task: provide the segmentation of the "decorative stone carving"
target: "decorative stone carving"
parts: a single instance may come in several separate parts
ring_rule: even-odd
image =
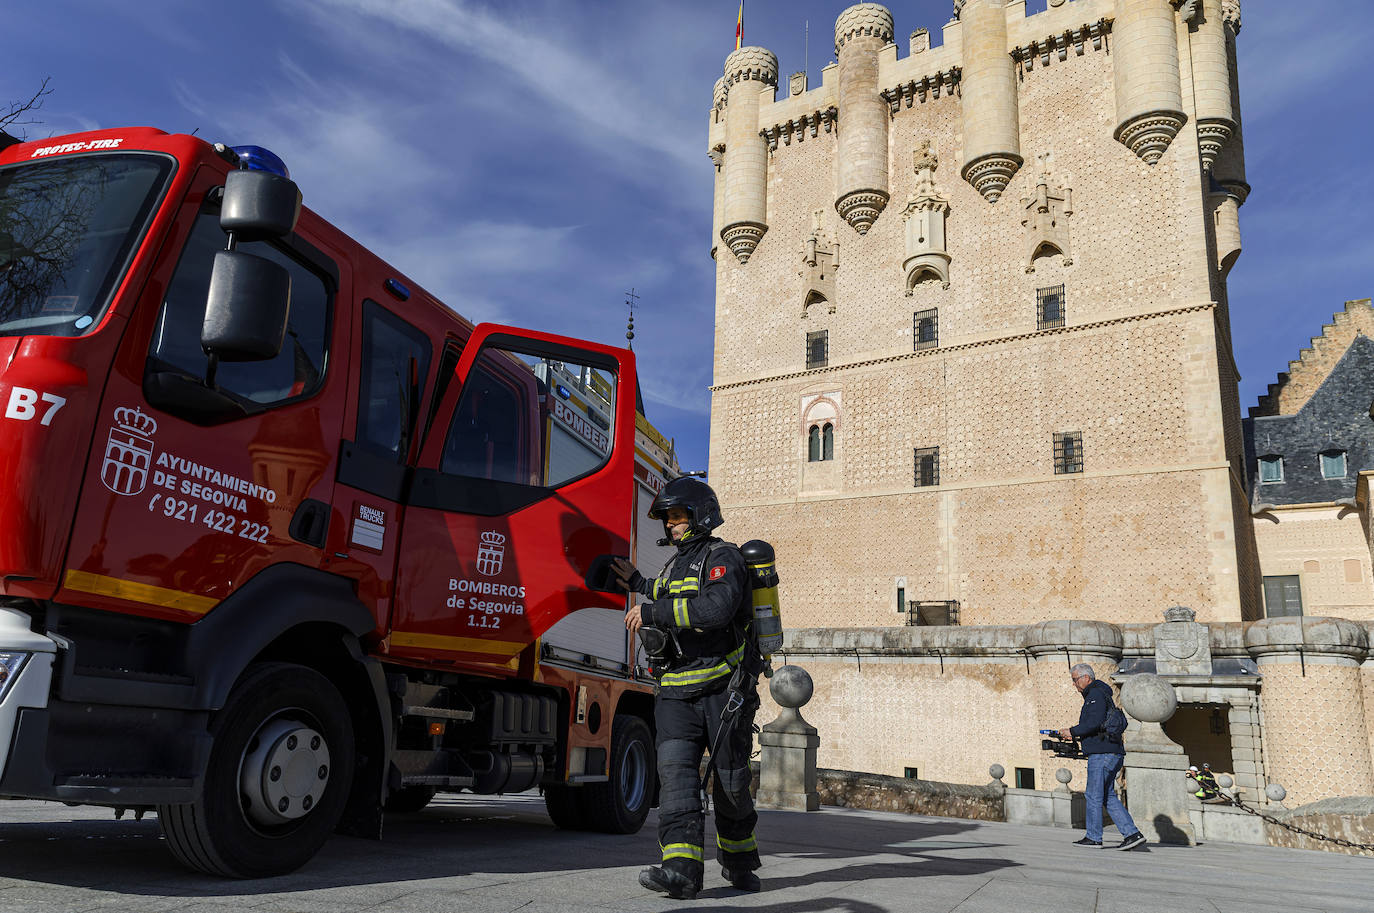
[[[747,263],[754,250],[767,230],[767,225],[755,222],[737,222],[722,230],[722,239],[735,255],[741,264]]]
[[[1240,0],[1221,0],[1221,9],[1223,21],[1232,28],[1233,33],[1238,34],[1241,29],[1241,4]]]
[[[1173,0],[1174,6],[1178,9],[1180,17],[1183,21],[1191,26],[1196,26],[1198,17],[1202,10],[1202,5],[1201,0]]]
[[[887,192],[875,189],[866,189],[850,192],[835,202],[836,211],[861,235],[865,235],[886,206],[889,196]]]
[[[1186,116],[1180,112],[1160,111],[1139,116],[1121,125],[1115,132],[1115,138],[1148,164],[1153,165],[1160,159],[1185,122]]]
[[[1210,172],[1222,148],[1234,132],[1235,124],[1229,120],[1218,118],[1200,119],[1197,124],[1199,151],[1204,171]]]
[[[910,296],[917,282],[924,278],[937,278],[945,289],[949,287],[949,265],[951,258],[946,249],[945,220],[950,209],[948,196],[937,190],[934,175],[939,163],[938,154],[932,142],[926,139],[914,153],[914,167],[917,177],[917,185],[901,214],[905,227],[905,258],[902,266],[905,278],[906,295]]]
[[[1038,156],[1041,163],[1041,172],[1032,197],[1020,200],[1023,209],[1022,224],[1025,228],[1027,256],[1025,273],[1034,273],[1036,258],[1051,250],[1060,253],[1062,265],[1068,266],[1073,264],[1070,241],[1069,218],[1072,214],[1072,190],[1056,182],[1052,175],[1052,157],[1049,152]]]
[[[1165,612],[1165,623],[1155,626],[1154,631],[1156,672],[1160,675],[1192,675],[1211,676],[1212,670],[1209,630],[1207,626],[1195,621],[1196,613],[1188,607],[1174,606]]]
[[[801,318],[807,318],[811,305],[825,302],[828,306],[828,314],[836,313],[835,292],[835,274],[839,265],[839,245],[822,226],[824,210],[815,210],[812,214],[812,230],[804,242],[802,252],[802,266],[799,272],[804,288]]]
[[[877,37],[884,42],[891,42],[893,37],[893,19],[890,11],[880,4],[874,3],[861,3],[844,10],[837,19],[835,29],[835,47],[837,55],[846,42],[853,37],[861,35]]]
[[[968,0],[953,0],[952,18],[956,21],[960,19],[963,8]]]
[[[799,71],[792,74],[789,79],[789,94],[793,96],[801,94],[807,91],[807,73],[803,71]]]
[[[746,46],[735,50],[726,59],[723,78],[726,92],[735,84],[745,80],[754,80],[773,87],[777,86],[778,69],[776,55],[762,47]]]
[[[916,30],[911,33],[910,38],[909,52],[913,55],[925,52],[930,49],[930,41],[928,29],[921,28]]]
[[[994,153],[975,160],[964,166],[963,177],[990,203],[996,203],[1009,182],[1023,164],[1023,160],[1019,155]]]

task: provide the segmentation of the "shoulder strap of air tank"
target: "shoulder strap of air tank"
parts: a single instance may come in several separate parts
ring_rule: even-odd
[[[692,563],[690,567],[693,575],[700,579],[702,572],[709,560],[710,556],[724,547],[728,547],[738,550],[738,546],[733,543],[723,540],[716,540],[708,545]]]

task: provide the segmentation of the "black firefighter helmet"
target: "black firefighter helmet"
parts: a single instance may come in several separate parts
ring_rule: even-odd
[[[724,523],[717,498],[711,487],[705,482],[693,477],[680,477],[667,483],[654,499],[648,512],[648,517],[664,522],[665,535],[669,529],[665,519],[667,509],[675,507],[685,508],[690,514],[690,532],[706,535]]]

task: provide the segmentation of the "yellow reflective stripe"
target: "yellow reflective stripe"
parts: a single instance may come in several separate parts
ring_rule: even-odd
[[[675,624],[679,627],[689,627],[686,598],[675,598],[673,601],[673,607]]]
[[[88,593],[174,609],[203,616],[217,605],[219,600],[187,592],[104,575],[69,569],[64,576],[64,585],[70,589]]]
[[[696,861],[703,861],[703,850],[701,846],[685,843],[661,845],[663,861],[674,858],[684,858]]]
[[[686,577],[681,580],[673,581],[669,584],[669,593],[678,593],[687,589],[698,589],[700,581],[698,577]]]
[[[752,834],[747,838],[742,840],[731,840],[723,837],[718,834],[717,841],[719,848],[730,852],[745,852],[757,850],[756,837]]]
[[[712,667],[675,673],[666,673],[661,680],[661,684],[671,686],[680,686],[700,684],[731,674],[739,662],[745,648],[743,644],[728,655],[724,661]]]
[[[652,593],[652,598],[657,599],[661,594],[665,582],[661,577],[655,580]]]

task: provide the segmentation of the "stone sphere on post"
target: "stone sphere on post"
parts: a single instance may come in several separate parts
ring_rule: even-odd
[[[1121,704],[1124,711],[1137,720],[1150,723],[1163,723],[1173,716],[1177,708],[1177,698],[1172,685],[1156,675],[1149,673],[1139,673],[1129,677],[1121,687]]]
[[[1278,783],[1269,783],[1265,789],[1265,793],[1268,799],[1273,802],[1281,802],[1286,798],[1287,794],[1286,789]]]
[[[770,695],[779,706],[791,709],[797,709],[809,702],[814,692],[814,684],[808,672],[801,667],[793,665],[784,665],[774,673],[769,682]]]
[[[1062,768],[1057,769],[1055,775],[1057,781],[1061,784],[1067,787],[1073,777],[1072,772],[1066,768]]]
[[[1001,780],[1005,775],[1005,768],[1000,764],[994,763],[989,768],[989,775],[995,780]]]

